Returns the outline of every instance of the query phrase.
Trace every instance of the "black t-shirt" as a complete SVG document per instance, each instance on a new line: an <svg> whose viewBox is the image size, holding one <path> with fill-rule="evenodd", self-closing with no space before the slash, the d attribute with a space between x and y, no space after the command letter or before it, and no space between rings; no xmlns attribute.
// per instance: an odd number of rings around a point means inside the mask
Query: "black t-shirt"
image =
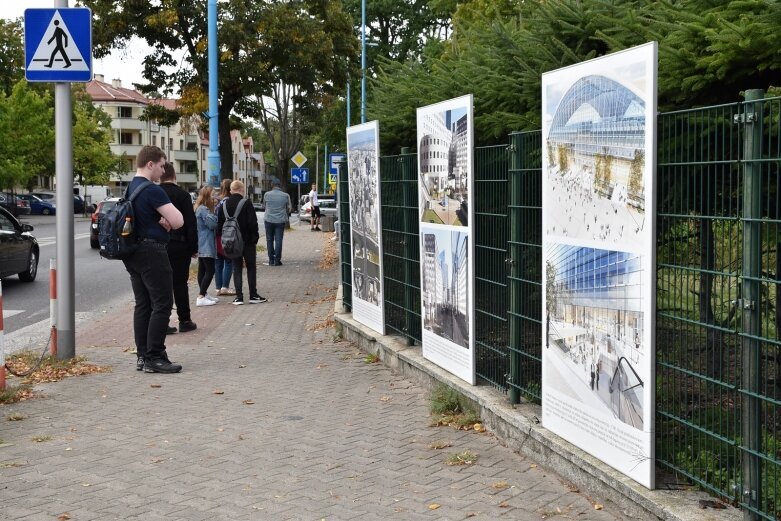
<svg viewBox="0 0 781 521"><path fill-rule="evenodd" d="M160 186L153 184L144 189L134 200L135 230L139 238L148 238L168 243L169 239L169 232L164 229L159 223L161 216L156 209L172 202ZM128 195L132 193L146 178L139 176L135 176L129 186Z"/></svg>

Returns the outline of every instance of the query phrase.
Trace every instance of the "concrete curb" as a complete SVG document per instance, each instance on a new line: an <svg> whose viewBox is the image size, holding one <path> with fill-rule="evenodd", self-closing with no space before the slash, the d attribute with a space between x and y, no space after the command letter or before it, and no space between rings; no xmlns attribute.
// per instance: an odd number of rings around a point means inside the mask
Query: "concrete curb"
<svg viewBox="0 0 781 521"><path fill-rule="evenodd" d="M710 498L706 493L686 490L648 490L610 467L544 428L540 425L541 407L531 404L510 405L504 395L492 388L484 386L471 386L430 362L424 359L419 346L408 347L399 337L383 336L357 322L344 309L340 284L334 309L338 333L364 351L378 355L380 360L391 369L427 389L432 389L441 382L457 390L477 405L485 427L510 448L528 457L577 486L582 491L613 503L626 514L635 518L671 521L736 521L743 516L738 509L730 507L724 510L700 509L698 501Z"/></svg>

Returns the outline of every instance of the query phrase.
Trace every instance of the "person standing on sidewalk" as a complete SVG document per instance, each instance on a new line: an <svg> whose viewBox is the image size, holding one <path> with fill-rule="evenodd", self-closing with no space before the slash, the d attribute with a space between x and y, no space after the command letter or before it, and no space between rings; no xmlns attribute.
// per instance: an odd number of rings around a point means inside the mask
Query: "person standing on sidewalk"
<svg viewBox="0 0 781 521"><path fill-rule="evenodd" d="M229 286L233 271L233 265L231 260L223 255L221 244L221 237L218 233L216 236L216 246L217 256L215 262L215 271L216 293L219 296L232 296L236 294ZM219 215L223 203L230 195L230 187L232 180L228 179L221 180L219 196L217 197L218 201L215 210L215 216Z"/></svg>
<svg viewBox="0 0 781 521"><path fill-rule="evenodd" d="M257 219L253 206L245 202L237 216L236 211L240 201L244 199L245 187L243 181L235 180L230 185L231 195L223 201L223 205L218 215L218 224L217 233L220 237L226 220L226 211L229 216L236 218L244 244L242 255L233 262L233 274L236 296L233 302L234 305L244 305L242 271L242 260L246 267L249 291L248 303L262 303L268 300L257 293L256 269L256 248L259 238L259 231Z"/></svg>
<svg viewBox="0 0 781 521"><path fill-rule="evenodd" d="M213 196L213 188L209 185L202 187L194 206L198 233L198 277L199 293L195 306L209 306L217 303L218 299L207 295L208 288L215 273L215 259L217 255L215 236L218 220L214 212L215 202Z"/></svg>
<svg viewBox="0 0 781 521"><path fill-rule="evenodd" d="M191 313L188 289L189 270L192 258L197 254L198 244L197 227L190 194L176 184L176 174L173 164L166 162L160 186L168 196L172 203L182 214L185 224L177 230L171 230L167 250L173 278L173 293L179 324L178 330L182 333L195 330L197 326L191 319ZM167 334L176 333L176 327L168 326Z"/></svg>
<svg viewBox="0 0 781 521"><path fill-rule="evenodd" d="M265 207L264 224L266 237L269 266L281 266L282 245L284 232L292 207L289 195L281 190L281 184L278 178L274 178L272 182L272 190L268 192L264 195Z"/></svg>
<svg viewBox="0 0 781 521"><path fill-rule="evenodd" d="M317 185L313 183L312 186L311 184L312 189L309 194L309 198L311 210L310 225L311 223L311 231L321 231L321 228L319 226L321 213L320 208L319 202L317 194Z"/></svg>
<svg viewBox="0 0 781 521"><path fill-rule="evenodd" d="M153 184L146 187L134 200L135 232L139 240L139 248L123 262L130 276L135 302L133 322L134 335L137 352L137 369L152 373L179 373L183 366L171 362L166 354L165 338L173 303L172 271L167 251L170 230L177 230L185 224L182 214L172 203L161 187ZM158 182L163 174L166 156L159 147L146 145L137 154L137 171L127 190L128 195L147 181Z"/></svg>

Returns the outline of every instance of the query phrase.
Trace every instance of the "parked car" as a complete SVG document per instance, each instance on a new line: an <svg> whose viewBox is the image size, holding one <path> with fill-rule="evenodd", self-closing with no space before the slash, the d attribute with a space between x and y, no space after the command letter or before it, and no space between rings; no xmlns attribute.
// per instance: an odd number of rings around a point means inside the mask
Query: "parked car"
<svg viewBox="0 0 781 521"><path fill-rule="evenodd" d="M0 207L0 278L18 275L19 279L25 282L32 282L36 278L39 259L39 246L34 236L30 233L34 228L28 224L22 224L5 208Z"/></svg>
<svg viewBox="0 0 781 521"><path fill-rule="evenodd" d="M17 197L29 202L31 209L31 213L37 215L54 215L56 212L56 205L53 199L45 200L31 194L19 194Z"/></svg>
<svg viewBox="0 0 781 521"><path fill-rule="evenodd" d="M79 195L74 195L74 213L84 213L85 205L83 197ZM56 194L52 192L31 192L31 194L41 199L46 201L51 200L54 204L56 199Z"/></svg>
<svg viewBox="0 0 781 521"><path fill-rule="evenodd" d="M94 249L99 249L99 242L100 218L111 208L115 206L120 199L119 197L114 197L105 199L97 203L97 207L91 216L90 237L90 247Z"/></svg>
<svg viewBox="0 0 781 521"><path fill-rule="evenodd" d="M318 199L320 208L321 216L331 216L337 219L338 211L336 200L333 195L322 194L318 194ZM309 196L308 194L301 197L299 215L299 219L304 221L311 222L311 204L309 200Z"/></svg>
<svg viewBox="0 0 781 521"><path fill-rule="evenodd" d="M29 202L24 200L13 194L7 193L0 193L0 207L4 208L10 212L15 217L22 215L29 215L31 212L31 208Z"/></svg>

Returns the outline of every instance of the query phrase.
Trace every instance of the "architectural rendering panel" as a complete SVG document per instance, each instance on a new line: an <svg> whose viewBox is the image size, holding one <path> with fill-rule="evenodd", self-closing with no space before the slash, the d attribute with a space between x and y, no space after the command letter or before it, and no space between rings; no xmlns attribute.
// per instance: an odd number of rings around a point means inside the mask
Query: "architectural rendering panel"
<svg viewBox="0 0 781 521"><path fill-rule="evenodd" d="M543 422L546 427L648 487L653 488L654 328L652 323L655 307L654 186L657 44L651 43L542 75L543 116L543 346Z"/></svg>
<svg viewBox="0 0 781 521"><path fill-rule="evenodd" d="M471 219L469 197L472 192L473 122L472 95L417 109L417 132L419 179L420 248L421 254L422 342L423 356L474 385L475 381L474 368L473 260Z"/></svg>
<svg viewBox="0 0 781 521"><path fill-rule="evenodd" d="M383 283L380 199L379 158L379 127L377 121L347 128L347 167L350 198L350 209L352 265L353 316L358 321L384 335Z"/></svg>

